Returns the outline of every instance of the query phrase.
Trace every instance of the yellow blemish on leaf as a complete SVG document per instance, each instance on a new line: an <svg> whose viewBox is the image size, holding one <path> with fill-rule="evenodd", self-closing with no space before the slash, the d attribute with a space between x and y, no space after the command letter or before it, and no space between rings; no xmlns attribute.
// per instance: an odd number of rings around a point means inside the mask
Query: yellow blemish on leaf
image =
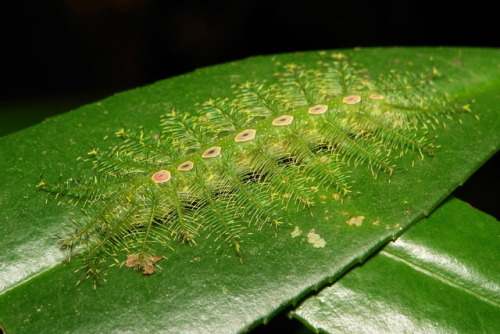
<svg viewBox="0 0 500 334"><path fill-rule="evenodd" d="M365 217L363 216L354 216L356 217L351 217L348 221L347 219L347 224L351 226L353 225L356 226L361 226Z"/></svg>
<svg viewBox="0 0 500 334"><path fill-rule="evenodd" d="M294 238L295 238L301 235L302 234L302 230L297 226L296 225L294 229L291 233L291 237Z"/></svg>
<svg viewBox="0 0 500 334"><path fill-rule="evenodd" d="M326 246L326 242L320 235L316 233L314 229L312 230L310 230L307 235L308 241L314 248L322 248Z"/></svg>

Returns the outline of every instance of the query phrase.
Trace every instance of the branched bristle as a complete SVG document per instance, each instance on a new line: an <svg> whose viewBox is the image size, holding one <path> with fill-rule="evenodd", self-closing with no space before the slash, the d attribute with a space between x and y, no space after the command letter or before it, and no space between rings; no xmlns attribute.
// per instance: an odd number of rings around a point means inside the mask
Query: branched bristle
<svg viewBox="0 0 500 334"><path fill-rule="evenodd" d="M171 112L164 115L161 123L162 127L162 136L173 138L178 146L184 150L195 151L211 139L212 133L207 126L196 118L192 117L188 114L182 114L172 108Z"/></svg>
<svg viewBox="0 0 500 334"><path fill-rule="evenodd" d="M320 75L319 71L307 70L305 67L294 64L289 64L284 66L284 72L277 74L277 75L286 95L282 97L287 100L290 108L295 109L306 106L316 104L326 99L326 93L318 82Z"/></svg>
<svg viewBox="0 0 500 334"><path fill-rule="evenodd" d="M320 62L320 68L323 73L323 78L322 82L324 87L331 97L340 96L347 96L352 94L355 92L364 90L366 85L361 74L361 70L357 69L345 55L341 54L335 54L331 56L335 61Z"/></svg>
<svg viewBox="0 0 500 334"><path fill-rule="evenodd" d="M263 83L247 82L237 87L239 88L236 90L237 98L236 102L240 107L241 111L249 114L253 118L266 118L272 115L277 115L284 109L288 109L288 107L283 105L286 102L276 97L280 94L276 92L275 86L266 87Z"/></svg>
<svg viewBox="0 0 500 334"><path fill-rule="evenodd" d="M228 99L216 99L214 100L209 100L202 104L203 110L206 114L211 129L218 137L222 137L229 132L233 132L246 126L250 122L250 117L247 113L235 111L235 105Z"/></svg>

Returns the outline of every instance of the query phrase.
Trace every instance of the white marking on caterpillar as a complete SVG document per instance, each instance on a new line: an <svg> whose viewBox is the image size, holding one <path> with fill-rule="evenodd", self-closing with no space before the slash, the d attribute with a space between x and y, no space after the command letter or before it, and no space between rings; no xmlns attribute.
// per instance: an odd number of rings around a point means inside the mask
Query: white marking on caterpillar
<svg viewBox="0 0 500 334"><path fill-rule="evenodd" d="M290 125L293 121L293 116L285 115L279 116L281 117L276 118L272 121L272 125L277 126L285 126Z"/></svg>
<svg viewBox="0 0 500 334"><path fill-rule="evenodd" d="M219 156L221 152L221 147L217 146L215 146L206 150L202 155L203 158L213 158Z"/></svg>
<svg viewBox="0 0 500 334"><path fill-rule="evenodd" d="M311 114L323 114L327 112L328 108L328 106L326 105L317 105L310 108L309 107L308 113Z"/></svg>
<svg viewBox="0 0 500 334"><path fill-rule="evenodd" d="M357 95L352 95L344 98L343 101L344 103L352 105L352 104L356 104L361 102L361 97Z"/></svg>
<svg viewBox="0 0 500 334"><path fill-rule="evenodd" d="M254 129L248 129L241 132L236 136L234 140L237 142L243 142L247 141L252 140L255 138L256 134L256 130Z"/></svg>
<svg viewBox="0 0 500 334"><path fill-rule="evenodd" d="M187 161L179 165L177 169L180 171L188 171L193 169L194 165L195 164L191 161Z"/></svg>
<svg viewBox="0 0 500 334"><path fill-rule="evenodd" d="M371 99L380 100L384 99L384 96L379 94L371 94L370 97Z"/></svg>

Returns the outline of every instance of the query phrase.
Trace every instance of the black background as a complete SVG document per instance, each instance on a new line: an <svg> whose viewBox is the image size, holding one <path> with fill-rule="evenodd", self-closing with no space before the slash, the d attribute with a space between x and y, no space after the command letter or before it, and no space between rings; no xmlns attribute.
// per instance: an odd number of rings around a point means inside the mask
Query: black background
<svg viewBox="0 0 500 334"><path fill-rule="evenodd" d="M477 1L465 4L443 1L322 1L312 0L295 3L288 1L232 1L228 0L212 1L110 0L18 0L2 2L0 6L0 85L0 136L38 122L51 115L69 110L85 103L89 103L119 91L139 86L205 66L257 55L308 50L378 46L465 46L500 47L500 37L495 8ZM495 157L457 195L477 207L499 217L499 180L497 174L499 157Z"/></svg>
<svg viewBox="0 0 500 334"><path fill-rule="evenodd" d="M372 1L302 1L296 4L289 1L229 1L99 0L17 0L3 2L0 8L1 58L1 83L0 98L4 101L20 100L28 98L87 93L102 96L189 71L201 67L256 55L295 51L364 46L476 46L498 47L500 40L493 9L476 2L468 2L466 6L455 2L405 1L394 2Z"/></svg>
<svg viewBox="0 0 500 334"><path fill-rule="evenodd" d="M38 122L47 117L99 99L116 92L146 84L201 67L256 55L307 50L377 46L469 46L498 47L500 43L497 10L487 4L475 1L465 3L438 1L322 1L312 0L295 3L288 1L228 1L92 0L17 0L3 1L0 7L0 122L4 129L0 136ZM498 155L488 163L454 194L479 208L499 217L499 185L497 174L499 163Z"/></svg>

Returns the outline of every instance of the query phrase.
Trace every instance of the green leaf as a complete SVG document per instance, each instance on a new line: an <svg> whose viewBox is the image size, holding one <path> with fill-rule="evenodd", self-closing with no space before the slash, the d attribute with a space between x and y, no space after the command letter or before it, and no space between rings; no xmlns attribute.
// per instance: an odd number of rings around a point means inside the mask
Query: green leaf
<svg viewBox="0 0 500 334"><path fill-rule="evenodd" d="M303 302L292 314L316 331L324 332L381 333L420 332L447 333L496 333L500 331L500 283L497 265L500 259L497 249L500 224L496 219L475 209L455 198L450 198L427 218L418 223L396 241L387 245L376 255L364 264L351 270L336 283Z"/></svg>
<svg viewBox="0 0 500 334"><path fill-rule="evenodd" d="M178 110L195 113L197 105L212 98L229 96L232 91L231 85L254 80L272 80L276 62L314 66L321 57L315 52L259 57L204 69L114 96L53 119L34 127L0 139L0 229L4 240L0 246L0 290L0 323L8 333L23 332L132 331L153 332L164 330L170 332L233 332L251 328L311 291L333 281L349 268L365 259L387 241L396 237L435 207L489 157L497 151L500 143L500 124L497 109L500 99L497 93L500 85L499 50L466 49L397 48L354 51L354 59L364 64L371 74L384 73L393 68L405 69L409 61L419 66L428 66L428 56L434 57L434 64L450 81L440 80L439 89L456 96L460 104L476 99L472 107L480 121L466 114L446 122L446 128L440 128L436 144L441 146L433 157L422 160L416 155L409 155L400 160L401 166L410 166L415 159L415 167L397 171L391 176L380 174L376 180L365 166L359 166L353 173L356 192L342 202L334 200L330 193L324 204L298 212L291 205L279 229L251 227L242 244L243 265L231 249L221 247L212 239L198 239L197 246L178 245L170 257L160 262L163 268L150 277L117 265L103 272L108 281L94 290L90 279L76 285L84 273L76 270L83 264L78 257L65 264L67 255L59 250L52 236L64 233L64 223L83 217L79 208L52 200L45 204L46 194L35 191L41 173L47 179L77 177L84 172L76 159L96 146L103 148L114 144L114 140L100 139L119 130L122 126L158 129L159 117L173 106ZM353 217L360 221L364 217L360 226L346 223Z"/></svg>

